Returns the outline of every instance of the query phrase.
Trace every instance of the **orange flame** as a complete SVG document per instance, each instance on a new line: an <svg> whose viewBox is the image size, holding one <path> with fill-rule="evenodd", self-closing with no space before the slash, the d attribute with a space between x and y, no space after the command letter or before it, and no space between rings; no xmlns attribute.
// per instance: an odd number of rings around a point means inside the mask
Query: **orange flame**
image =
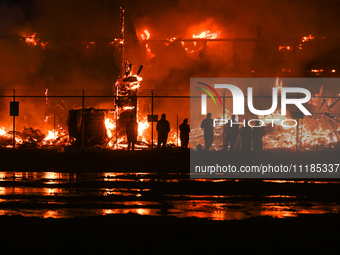
<svg viewBox="0 0 340 255"><path fill-rule="evenodd" d="M211 33L210 30L207 30L202 32L198 35L193 34L193 38L209 39L214 39L218 38L221 32L222 31L216 31L218 32Z"/></svg>
<svg viewBox="0 0 340 255"><path fill-rule="evenodd" d="M37 45L37 44L39 40L35 38L36 34L37 33L32 34L34 35L28 36L25 38L25 42L30 46L32 47Z"/></svg>
<svg viewBox="0 0 340 255"><path fill-rule="evenodd" d="M146 29L145 28L142 34L141 33L142 40L148 40L150 38L150 34L148 30Z"/></svg>
<svg viewBox="0 0 340 255"><path fill-rule="evenodd" d="M311 35L307 36L305 36L300 40L303 42L305 42L309 40L315 39L316 38Z"/></svg>

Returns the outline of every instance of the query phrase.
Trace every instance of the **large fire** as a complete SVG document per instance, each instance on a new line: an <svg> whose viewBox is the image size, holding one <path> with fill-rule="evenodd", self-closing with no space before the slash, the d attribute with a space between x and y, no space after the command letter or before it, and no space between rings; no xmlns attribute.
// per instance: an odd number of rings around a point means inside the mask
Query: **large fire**
<svg viewBox="0 0 340 255"><path fill-rule="evenodd" d="M109 143L108 141L107 147L110 148L123 149L127 147L127 141L125 136L117 137L117 141L116 138L116 115L114 111L109 111L111 112L108 112L105 118L105 126L107 131L108 139ZM137 149L146 148L146 144L150 142L148 138L149 129L150 125L147 120L147 116L143 117L138 113L137 119L138 127L138 135L137 139L138 141L136 145L135 145Z"/></svg>
<svg viewBox="0 0 340 255"><path fill-rule="evenodd" d="M59 126L57 130L47 130L44 132L38 129L31 128L24 128L23 132L15 131L15 137L16 147L29 147L42 148L46 146L67 146L71 144L68 134L66 130ZM13 131L9 131L11 128L0 127L0 144L2 147L13 148Z"/></svg>
<svg viewBox="0 0 340 255"><path fill-rule="evenodd" d="M196 41L192 42L189 42L181 41L181 44L185 51L190 54L200 51L203 48L204 44L202 43L198 44ZM201 33L197 35L193 34L191 39L208 39L210 40L219 38L221 31L211 32L210 30L206 30L201 32ZM154 57L155 55L150 48L148 43L145 43L145 46L147 55L146 59L148 60ZM150 32L146 29L144 29L142 34L140 35L142 40L145 41L150 39ZM171 43L180 38L178 37L173 37L169 39L168 39L163 43L168 46Z"/></svg>
<svg viewBox="0 0 340 255"><path fill-rule="evenodd" d="M313 117L306 117L300 121L299 126L300 141L303 149L308 150L318 146L327 147L331 147L338 146L339 122L333 115L331 110L340 100L340 99L320 99L324 89L321 85L320 92L308 102L318 110L318 114ZM105 119L106 132L108 137L106 147L119 149L126 147L126 137L122 134L117 135L117 122L121 113L125 111L135 112L138 124L138 139L139 143L137 147L142 148L151 143L151 126L147 119L146 114L142 115L137 106L125 105L110 112L107 112ZM268 116L258 116L265 124L266 134L263 139L265 149L275 149L284 148L293 149L296 145L296 136L297 132L296 127L283 127L271 122L276 119L275 123L286 120L287 116L282 116L278 111ZM25 145L34 145L38 147L66 145L70 144L68 137L67 131L59 127L55 130L51 129L40 130L31 128L24 128L23 132L15 131L15 140L18 147ZM181 39L181 37L173 37L164 41L167 46L176 40L180 40L180 43L187 53L191 53L198 52L205 47L209 40L219 39L221 31L213 30L210 25L210 30L196 29L187 34L192 38L186 39ZM126 96L129 91L136 91L140 88L141 76L129 74L117 80L116 86L120 87L118 96ZM11 147L13 142L13 132L11 128L0 127L0 145L3 147ZM140 34L140 38L144 41L147 53L147 60L155 56L150 49L153 45L150 39L151 35L148 29L143 29ZM37 46L46 47L47 42L41 42L34 32L34 34L24 36L26 43L30 46ZM177 130L172 129L169 135L168 141L172 144L180 144ZM302 43L315 39L311 34L303 37L299 45L300 50L302 47ZM317 75L325 72L324 69L310 69L310 73ZM282 82L277 77L275 86L280 94L282 86ZM293 46L279 46L279 50L293 50ZM48 88L45 92L46 100L46 106L48 103ZM230 116L230 111L226 110L227 119ZM221 135L221 130L217 130L217 136ZM123 43L116 38L115 42ZM89 42L89 44L95 44L95 42ZM333 68L331 72L337 72ZM48 116L44 122L48 122ZM275 128L270 128L272 124ZM206 25L203 29L207 29Z"/></svg>

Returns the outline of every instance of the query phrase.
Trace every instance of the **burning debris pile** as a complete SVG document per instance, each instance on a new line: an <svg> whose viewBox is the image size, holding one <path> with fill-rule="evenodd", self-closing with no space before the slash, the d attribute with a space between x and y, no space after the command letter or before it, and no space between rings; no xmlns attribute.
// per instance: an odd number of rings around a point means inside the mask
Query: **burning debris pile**
<svg viewBox="0 0 340 255"><path fill-rule="evenodd" d="M64 146L68 146L72 143L69 138L68 132L60 127L57 131L52 130L48 130L46 135L41 130L32 128L33 127L25 128L25 126L23 132L15 131L15 140L16 148L42 148ZM7 148L13 148L13 131L6 131L5 127L0 127L0 147Z"/></svg>

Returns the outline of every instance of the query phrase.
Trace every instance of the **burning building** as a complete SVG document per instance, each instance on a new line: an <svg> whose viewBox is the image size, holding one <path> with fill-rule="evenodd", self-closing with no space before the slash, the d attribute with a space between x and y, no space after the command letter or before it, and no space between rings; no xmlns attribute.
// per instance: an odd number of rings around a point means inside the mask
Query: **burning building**
<svg viewBox="0 0 340 255"><path fill-rule="evenodd" d="M125 124L131 115L136 116L140 129L145 131L143 136L139 130L139 139L150 144L150 125L146 120L146 116L151 113L151 89L155 91L154 106L155 114L166 113L172 127L171 142L176 143L178 122L189 116L190 112L188 93L189 89L188 82L191 77L338 77L338 53L337 46L339 42L337 38L307 30L293 34L270 32L268 23L245 25L240 29L238 22L225 21L220 17L214 15L207 17L202 9L197 12L199 17L185 19L180 13L158 17L158 22L151 22L152 16L134 18L136 30L131 22L125 18L124 8L120 8L119 33L114 34L111 19L117 21L115 26L118 30L118 20L110 18L107 24L102 19L94 20L91 15L85 15L89 24L96 23L89 31L80 31L70 30L68 34L49 34L49 30L39 30L24 28L15 35L1 36L0 41L3 47L3 57L0 83L5 90L19 85L26 89L39 89L44 90L84 88L91 95L93 88L107 91L108 97L86 98L86 108L82 111L78 100L64 99L68 106L64 107L63 114L69 113L68 128L65 118L56 112L51 104L58 103L51 98L45 107L35 106L30 108L30 113L24 112L17 118L18 141L23 126L37 130L47 137L64 137L67 127L75 145L82 145L82 129L84 129L83 146L104 145L111 147L124 142ZM331 112L324 110L318 116L332 122L330 130L337 130L336 111ZM31 116L40 109L44 124L38 123L38 117L31 121ZM90 122L105 122L92 130L90 125L84 122L88 116ZM6 134L12 129L10 120L1 125ZM53 115L62 125L62 131L52 125ZM1 105L1 112L8 112L5 98ZM95 22L105 23L107 32ZM242 17L249 16L243 10L237 14ZM139 75L143 66L143 81ZM267 136L267 140L275 140L274 136ZM74 28L82 27L81 21ZM14 52L12 59L7 52ZM13 72L17 69L26 70L22 72ZM280 142L270 147L281 146ZM318 95L318 88L312 95ZM165 19L174 21L165 23ZM330 138L333 144L336 139ZM33 96L39 94L32 91ZM100 134L100 138L92 133ZM98 3L95 7L105 3ZM66 95L70 91L64 90Z"/></svg>

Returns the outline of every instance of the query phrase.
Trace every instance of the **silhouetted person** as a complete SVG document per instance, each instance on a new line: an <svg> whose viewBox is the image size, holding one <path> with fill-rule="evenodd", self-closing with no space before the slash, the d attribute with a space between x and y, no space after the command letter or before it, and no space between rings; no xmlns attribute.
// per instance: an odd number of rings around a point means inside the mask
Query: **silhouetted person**
<svg viewBox="0 0 340 255"><path fill-rule="evenodd" d="M241 145L241 150L245 152L249 152L251 149L251 139L252 129L248 124L248 120L245 120L245 126L243 126L240 130L240 134L242 142Z"/></svg>
<svg viewBox="0 0 340 255"><path fill-rule="evenodd" d="M204 129L204 135L205 145L205 149L203 149L208 151L211 146L213 142L213 119L211 119L212 114L210 113L208 113L207 116L207 118L203 120L200 127Z"/></svg>
<svg viewBox="0 0 340 255"><path fill-rule="evenodd" d="M163 144L162 149L164 150L166 146L168 135L168 134L170 131L170 125L168 121L166 119L166 115L164 114L162 114L161 119L157 122L156 129L158 133L158 143L157 147L159 151L161 144Z"/></svg>
<svg viewBox="0 0 340 255"><path fill-rule="evenodd" d="M189 136L190 128L188 124L188 119L184 119L183 123L179 126L180 132L181 147L183 151L187 149L189 141Z"/></svg>
<svg viewBox="0 0 340 255"><path fill-rule="evenodd" d="M234 124L231 126L230 127L231 122L235 123L235 115L232 115L231 120L227 123L225 124L223 129L224 145L224 150L227 151L228 151L228 147L230 143L230 151L232 151L234 150L238 134L239 134L239 126L238 124Z"/></svg>
<svg viewBox="0 0 340 255"><path fill-rule="evenodd" d="M134 150L135 143L137 142L138 127L138 123L135 120L134 116L132 115L130 115L130 119L126 124L126 131L128 143L128 150L130 150L130 146L132 143L132 150Z"/></svg>
<svg viewBox="0 0 340 255"><path fill-rule="evenodd" d="M264 134L265 136L265 131L263 126L260 126L260 122L261 121L257 120L255 122L255 127L253 127L252 135L253 143L253 150L257 152L261 152L262 150L262 141Z"/></svg>

